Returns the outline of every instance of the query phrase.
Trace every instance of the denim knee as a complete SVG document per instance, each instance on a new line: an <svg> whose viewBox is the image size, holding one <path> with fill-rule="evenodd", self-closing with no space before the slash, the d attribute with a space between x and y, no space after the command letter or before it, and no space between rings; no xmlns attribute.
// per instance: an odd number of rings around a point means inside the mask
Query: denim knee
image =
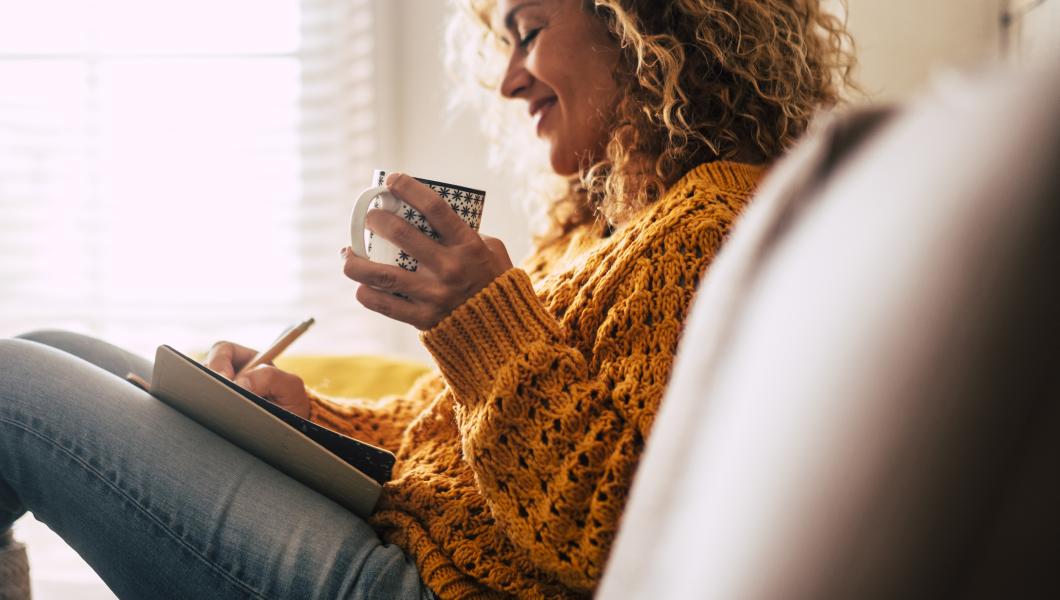
<svg viewBox="0 0 1060 600"><path fill-rule="evenodd" d="M39 361L42 357L40 352L51 353L33 338L27 338L20 335L14 338L0 338L0 378L15 374L13 369L23 370L29 364ZM6 381L6 379L0 379L0 381Z"/></svg>
<svg viewBox="0 0 1060 600"><path fill-rule="evenodd" d="M0 339L0 395L5 390L10 389L16 378L23 377L28 363L33 362L30 357L41 350L40 346L22 338L10 338L8 339Z"/></svg>
<svg viewBox="0 0 1060 600"><path fill-rule="evenodd" d="M123 378L130 372L148 380L151 376L152 365L149 360L105 341L92 336L69 331L50 329L43 329L24 333L16 338L52 348L81 359L115 375Z"/></svg>
<svg viewBox="0 0 1060 600"><path fill-rule="evenodd" d="M24 341L8 339L0 339L0 435L4 435L4 408L10 408L15 401L16 389L23 387L27 371L23 365L28 357L27 352L32 352L32 344ZM6 481L3 465L10 462L4 459L11 457L0 457L0 537L6 535L11 525L26 511L18 496ZM0 448L0 452L10 452L14 450L4 443Z"/></svg>
<svg viewBox="0 0 1060 600"><path fill-rule="evenodd" d="M31 341L54 347L61 348L71 341L86 337L81 334L77 334L69 331L57 329L37 329L15 336L15 339L19 339Z"/></svg>
<svg viewBox="0 0 1060 600"><path fill-rule="evenodd" d="M68 356L59 350L25 339L16 338L12 339L0 339L0 415L19 405L35 413L39 413L35 406L50 403L52 399L41 391L45 387L49 387L57 380L64 379Z"/></svg>

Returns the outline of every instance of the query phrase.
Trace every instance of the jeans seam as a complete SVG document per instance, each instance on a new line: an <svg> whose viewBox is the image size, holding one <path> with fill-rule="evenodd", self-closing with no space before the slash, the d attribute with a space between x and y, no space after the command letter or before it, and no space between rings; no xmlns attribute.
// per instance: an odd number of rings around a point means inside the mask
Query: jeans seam
<svg viewBox="0 0 1060 600"><path fill-rule="evenodd" d="M132 497L119 486L112 482L77 454L66 448L56 440L11 418L0 416L0 423L5 423L39 438L72 459L84 469L117 493L142 514L162 529L164 533L204 564L223 578L243 589L256 598L267 600L266 596L213 562L184 540L165 524L163 520L158 517Z"/></svg>

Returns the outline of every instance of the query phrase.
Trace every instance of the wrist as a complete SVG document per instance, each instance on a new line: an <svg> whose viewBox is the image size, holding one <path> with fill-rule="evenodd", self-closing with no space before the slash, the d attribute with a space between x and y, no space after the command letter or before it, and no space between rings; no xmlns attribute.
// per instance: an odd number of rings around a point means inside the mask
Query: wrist
<svg viewBox="0 0 1060 600"><path fill-rule="evenodd" d="M465 403L473 402L494 384L498 371L511 361L528 356L535 345L551 345L562 339L561 329L555 319L540 302L526 273L520 269L512 269L507 271L428 331L421 335L421 339L431 353L458 400Z"/></svg>

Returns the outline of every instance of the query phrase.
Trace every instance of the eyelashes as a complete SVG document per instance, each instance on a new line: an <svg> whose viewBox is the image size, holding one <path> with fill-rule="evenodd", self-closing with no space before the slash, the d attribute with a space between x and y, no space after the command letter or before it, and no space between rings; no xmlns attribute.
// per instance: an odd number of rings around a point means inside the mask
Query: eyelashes
<svg viewBox="0 0 1060 600"><path fill-rule="evenodd" d="M528 47L534 40L538 35L543 28L540 27L529 30L523 37L519 39L517 43L520 48L524 49Z"/></svg>

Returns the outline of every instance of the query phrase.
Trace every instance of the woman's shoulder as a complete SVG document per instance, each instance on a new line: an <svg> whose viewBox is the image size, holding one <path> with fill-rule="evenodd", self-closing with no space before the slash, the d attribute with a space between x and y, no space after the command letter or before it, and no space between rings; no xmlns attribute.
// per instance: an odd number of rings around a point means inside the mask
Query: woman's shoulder
<svg viewBox="0 0 1060 600"><path fill-rule="evenodd" d="M688 235L706 228L714 228L721 225L726 227L738 217L752 197L765 168L761 166L735 162L720 161L701 164L687 173L668 189L660 200L648 206L619 231L621 235L643 240Z"/></svg>
<svg viewBox="0 0 1060 600"><path fill-rule="evenodd" d="M660 201L650 206L656 213L669 211L682 208L689 209L701 208L715 202L731 206L736 210L740 210L752 196L765 170L765 166L729 161L717 161L701 164L688 172L669 188Z"/></svg>
<svg viewBox="0 0 1060 600"><path fill-rule="evenodd" d="M590 223L566 232L539 246L522 267L536 280L555 273L565 265L580 264L595 256L618 270L622 264L653 254L653 247L674 244L688 248L714 244L712 231L725 233L749 201L765 168L745 163L720 161L700 165L687 173L668 189L661 199L649 205L620 226L612 229L597 223Z"/></svg>

